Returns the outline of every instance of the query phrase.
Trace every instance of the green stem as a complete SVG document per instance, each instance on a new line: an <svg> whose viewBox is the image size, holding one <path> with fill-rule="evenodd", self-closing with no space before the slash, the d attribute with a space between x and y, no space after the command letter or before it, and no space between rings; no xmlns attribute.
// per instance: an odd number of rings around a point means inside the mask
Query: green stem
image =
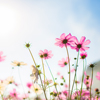
<svg viewBox="0 0 100 100"><path fill-rule="evenodd" d="M55 84L55 80L50 68L46 60L45 61L46 63L50 72L54 82ZM54 85L58 95L59 100L61 100L59 96L58 91L56 85Z"/></svg>
<svg viewBox="0 0 100 100"><path fill-rule="evenodd" d="M70 97L70 76L71 78L70 69L70 62L68 50L67 46L65 46L66 48L67 53L68 57L68 59L69 65L68 63L69 67L69 99Z"/></svg>
<svg viewBox="0 0 100 100"><path fill-rule="evenodd" d="M30 53L32 58L35 65L36 67L36 63L34 58L32 54L30 49L28 47L28 49Z"/></svg>
<svg viewBox="0 0 100 100"><path fill-rule="evenodd" d="M47 65L51 75L54 82L55 82L55 80L51 70L46 60L45 61Z"/></svg>
<svg viewBox="0 0 100 100"><path fill-rule="evenodd" d="M83 61L83 73L82 78L81 87L80 98L81 100L81 96L83 84L84 74L84 59Z"/></svg>
<svg viewBox="0 0 100 100"><path fill-rule="evenodd" d="M78 61L79 55L79 50L78 52L76 64L75 68L76 66L74 78L71 91L71 96L72 94L75 81L76 74L77 70Z"/></svg>

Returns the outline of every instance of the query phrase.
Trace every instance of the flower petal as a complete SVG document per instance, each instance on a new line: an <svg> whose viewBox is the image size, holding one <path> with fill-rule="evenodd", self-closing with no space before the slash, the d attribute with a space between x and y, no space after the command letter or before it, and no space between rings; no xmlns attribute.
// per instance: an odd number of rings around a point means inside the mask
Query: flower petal
<svg viewBox="0 0 100 100"><path fill-rule="evenodd" d="M80 44L81 44L85 41L86 37L84 36L82 36L80 40Z"/></svg>
<svg viewBox="0 0 100 100"><path fill-rule="evenodd" d="M63 39L65 39L66 35L64 32L63 34L61 34L60 38Z"/></svg>
<svg viewBox="0 0 100 100"><path fill-rule="evenodd" d="M90 44L91 41L90 40L86 40L83 44L83 45L87 45Z"/></svg>

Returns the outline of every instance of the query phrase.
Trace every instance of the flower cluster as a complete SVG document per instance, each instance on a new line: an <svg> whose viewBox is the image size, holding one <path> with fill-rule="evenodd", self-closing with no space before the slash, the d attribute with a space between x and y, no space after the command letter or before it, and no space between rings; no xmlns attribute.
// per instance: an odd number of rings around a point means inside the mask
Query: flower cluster
<svg viewBox="0 0 100 100"><path fill-rule="evenodd" d="M75 36L70 35L72 34L70 32L67 36L64 32L63 34L61 34L60 38L56 38L55 41L55 45L61 47L61 48L65 47L67 54L66 58L62 58L62 59L58 61L58 65L61 67L69 66L69 71L66 73L70 76L68 77L67 77L63 75L59 72L56 74L61 78L59 79L55 78L47 61L47 59L49 59L53 57L52 51L50 50L49 52L46 48L44 51L40 50L39 53L38 53L42 61L42 65L38 65L36 62L30 49L30 43L26 43L25 46L28 49L34 63L35 64L30 67L32 73L30 75L31 82L27 82L26 85L26 88L25 88L23 84L17 84L16 80L15 80L14 76L10 76L7 78L3 80L0 80L0 93L2 100L100 100L100 92L98 88L95 89L95 94L94 98L92 95L93 73L93 69L95 66L95 64L91 64L88 66L92 68L91 77L86 73L86 64L84 59L86 59L88 55L87 54L86 50L90 49L88 48L90 47L86 46L90 44L90 40L86 40L86 37L84 36L83 35L79 41ZM83 66L82 81L78 81L77 78L77 74L78 60L80 60L83 62ZM71 59L70 60L68 49L69 47L79 53L78 54L74 59L76 62L72 66L70 65ZM16 65L19 70L21 66L25 66L25 65L29 66L26 63L17 61L14 61L10 64L13 66L12 71ZM52 79L48 78L47 79L46 73L45 66L46 64L48 68ZM0 62L4 61L5 60L5 56L2 56L3 54L2 50L0 53ZM8 95L5 95L5 91L6 92L8 87L11 86L12 84L12 88L9 92ZM100 72L97 72L97 75L94 77L98 80L100 80ZM23 90L23 94L18 91L19 89L19 85L22 86ZM71 78L71 74L74 74L72 85L71 87L70 81L72 77ZM78 88L78 84L82 85L81 86L81 88ZM35 97L31 97L34 93ZM84 89L83 85L84 83L85 87ZM20 76L20 81L22 82ZM70 80L69 81L67 80L66 79L66 78ZM26 89L27 88L27 91L26 93ZM59 89L60 86L60 91ZM43 62L44 61L46 62ZM67 82L69 83L66 83Z"/></svg>

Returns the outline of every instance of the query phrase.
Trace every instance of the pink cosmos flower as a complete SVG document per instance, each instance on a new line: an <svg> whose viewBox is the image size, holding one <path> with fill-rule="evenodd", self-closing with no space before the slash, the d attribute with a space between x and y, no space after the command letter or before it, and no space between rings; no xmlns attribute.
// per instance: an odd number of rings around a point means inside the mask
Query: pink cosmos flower
<svg viewBox="0 0 100 100"><path fill-rule="evenodd" d="M79 49L81 52L85 52L84 51L89 49L90 48L85 46L89 44L90 44L90 40L86 40L85 42L86 37L82 36L79 42L75 36L74 41L73 43L72 41L72 45L71 48L76 50L78 53Z"/></svg>
<svg viewBox="0 0 100 100"><path fill-rule="evenodd" d="M3 52L1 50L0 53L0 62L4 61L6 56L2 56Z"/></svg>
<svg viewBox="0 0 100 100"><path fill-rule="evenodd" d="M100 80L100 72L97 72L96 78L99 80Z"/></svg>
<svg viewBox="0 0 100 100"><path fill-rule="evenodd" d="M44 51L40 50L39 53L40 57L46 59L48 59L52 57L53 55L51 50L49 51L45 49Z"/></svg>
<svg viewBox="0 0 100 100"><path fill-rule="evenodd" d="M62 67L66 66L69 62L68 61L68 56L66 59L62 58L62 60L58 62L58 65Z"/></svg>
<svg viewBox="0 0 100 100"><path fill-rule="evenodd" d="M12 89L14 90L10 92L10 96L14 98L18 98L19 93L16 92L16 89Z"/></svg>
<svg viewBox="0 0 100 100"><path fill-rule="evenodd" d="M90 87L91 83L91 78L89 76L88 80L86 77L84 80L84 84L88 87Z"/></svg>
<svg viewBox="0 0 100 100"><path fill-rule="evenodd" d="M62 91L62 92L67 98L69 95L69 94L67 90Z"/></svg>
<svg viewBox="0 0 100 100"><path fill-rule="evenodd" d="M44 54L44 53L41 49L39 52L39 55L42 59Z"/></svg>
<svg viewBox="0 0 100 100"><path fill-rule="evenodd" d="M70 34L72 33L69 33L66 37L66 34L64 33L62 34L61 34L60 38L56 38L55 40L56 40L55 46L56 45L62 48L62 47L66 46L70 46L73 41L73 40L75 37Z"/></svg>
<svg viewBox="0 0 100 100"><path fill-rule="evenodd" d="M45 49L44 52L44 59L48 59L52 57L53 56L52 51L49 51Z"/></svg>
<svg viewBox="0 0 100 100"><path fill-rule="evenodd" d="M33 83L29 82L25 85L30 89L31 89L32 84Z"/></svg>
<svg viewBox="0 0 100 100"><path fill-rule="evenodd" d="M87 53L86 52L82 52L81 54L80 52L81 59L85 59L87 57Z"/></svg>

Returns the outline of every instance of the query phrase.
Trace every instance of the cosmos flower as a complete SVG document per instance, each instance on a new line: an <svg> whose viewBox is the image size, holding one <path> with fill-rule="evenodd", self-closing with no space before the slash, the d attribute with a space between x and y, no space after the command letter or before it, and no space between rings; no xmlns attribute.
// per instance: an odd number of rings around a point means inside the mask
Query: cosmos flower
<svg viewBox="0 0 100 100"><path fill-rule="evenodd" d="M46 59L44 60L51 58L53 55L51 49L49 52L46 48L44 51L40 50L39 53L39 55L40 57Z"/></svg>
<svg viewBox="0 0 100 100"><path fill-rule="evenodd" d="M60 38L57 38L55 39L56 41L55 45L60 47L63 48L65 46L70 46L73 41L73 40L75 37L70 34L72 33L69 33L66 37L66 34L64 33L62 34L61 34Z"/></svg>
<svg viewBox="0 0 100 100"><path fill-rule="evenodd" d="M71 48L76 50L78 53L79 49L81 52L85 52L84 51L89 49L90 48L85 46L89 44L90 44L90 40L86 40L85 42L86 37L82 36L79 42L76 37L75 39L74 37L74 42L72 44Z"/></svg>
<svg viewBox="0 0 100 100"><path fill-rule="evenodd" d="M14 98L18 98L19 93L17 93L16 89L12 89L14 90L10 92L10 96Z"/></svg>
<svg viewBox="0 0 100 100"><path fill-rule="evenodd" d="M11 64L11 65L16 66L27 65L27 64L23 62L13 61Z"/></svg>
<svg viewBox="0 0 100 100"><path fill-rule="evenodd" d="M44 53L41 49L39 52L39 55L42 59L44 57L44 55L43 57Z"/></svg>
<svg viewBox="0 0 100 100"><path fill-rule="evenodd" d="M84 80L84 84L88 87L90 87L91 83L91 78L89 76L88 80L86 77Z"/></svg>
<svg viewBox="0 0 100 100"><path fill-rule="evenodd" d="M32 85L32 84L33 83L29 82L25 85L30 89Z"/></svg>
<svg viewBox="0 0 100 100"><path fill-rule="evenodd" d="M14 83L14 79L12 75L11 77L8 77L5 81L5 82L7 85L10 84Z"/></svg>
<svg viewBox="0 0 100 100"><path fill-rule="evenodd" d="M81 59L85 59L87 57L87 53L86 52L82 52L81 54L80 52Z"/></svg>
<svg viewBox="0 0 100 100"><path fill-rule="evenodd" d="M58 62L58 65L62 67L66 66L69 62L68 61L68 56L66 59L62 58L62 60Z"/></svg>
<svg viewBox="0 0 100 100"><path fill-rule="evenodd" d="M61 92L66 96L67 98L69 94L67 90L65 90Z"/></svg>
<svg viewBox="0 0 100 100"><path fill-rule="evenodd" d="M96 78L99 80L100 80L100 72L97 72Z"/></svg>
<svg viewBox="0 0 100 100"><path fill-rule="evenodd" d="M43 92L41 88L38 84L33 84L31 88L36 94L41 94Z"/></svg>
<svg viewBox="0 0 100 100"><path fill-rule="evenodd" d="M34 79L34 83L37 82L38 82L38 75L39 73L37 68L33 65L30 66L32 67L30 67L32 71L32 74L30 76L33 81Z"/></svg>
<svg viewBox="0 0 100 100"><path fill-rule="evenodd" d="M0 62L4 61L6 56L2 56L3 52L1 50L0 53Z"/></svg>

